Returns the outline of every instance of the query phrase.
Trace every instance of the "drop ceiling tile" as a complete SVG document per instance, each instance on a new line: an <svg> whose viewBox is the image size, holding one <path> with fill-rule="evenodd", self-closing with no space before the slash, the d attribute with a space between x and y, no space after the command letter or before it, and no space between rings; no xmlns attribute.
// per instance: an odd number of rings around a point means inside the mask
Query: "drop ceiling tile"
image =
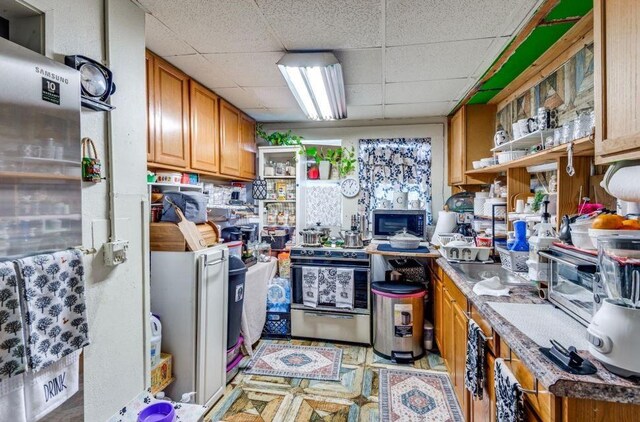
<svg viewBox="0 0 640 422"><path fill-rule="evenodd" d="M360 120L379 119L383 118L382 105L365 105L361 106L347 106L347 112L348 120Z"/></svg>
<svg viewBox="0 0 640 422"><path fill-rule="evenodd" d="M301 0L289 1L267 0L255 0L262 13L274 32L288 50L319 49L334 49L372 47L381 46L382 33L381 28L381 0L352 0L348 1L340 0Z"/></svg>
<svg viewBox="0 0 640 422"><path fill-rule="evenodd" d="M140 4L174 32L180 34L181 38L200 53L282 51L282 44L273 36L271 31L255 4L251 1L229 0L179 0L138 0Z"/></svg>
<svg viewBox="0 0 640 422"><path fill-rule="evenodd" d="M398 82L445 79L461 78L471 75L485 58L485 54L492 41L488 39L474 40L406 46L388 48L386 54L386 82Z"/></svg>
<svg viewBox="0 0 640 422"><path fill-rule="evenodd" d="M334 52L337 58L341 62L345 84L359 84L380 83L382 79L382 53L381 49L364 49L360 50L347 50Z"/></svg>
<svg viewBox="0 0 640 422"><path fill-rule="evenodd" d="M298 104L290 91L288 87L255 87L253 88L243 88L247 91L253 93L260 102L265 108L294 108L298 107Z"/></svg>
<svg viewBox="0 0 640 422"><path fill-rule="evenodd" d="M386 42L388 46L464 40L511 35L539 4L541 0L451 0L447 1L437 0L387 0L386 15Z"/></svg>
<svg viewBox="0 0 640 422"><path fill-rule="evenodd" d="M216 93L232 104L236 107L243 109L248 108L263 108L263 104L259 100L254 94L242 88L221 88L216 90Z"/></svg>
<svg viewBox="0 0 640 422"><path fill-rule="evenodd" d="M382 84L356 84L354 85L345 85L345 92L347 104L348 106L373 105L382 105Z"/></svg>
<svg viewBox="0 0 640 422"><path fill-rule="evenodd" d="M458 79L454 79L427 81L391 83L386 84L385 89L385 104L420 103L446 101L458 99L469 83L467 78L462 78Z"/></svg>
<svg viewBox="0 0 640 422"><path fill-rule="evenodd" d="M177 35L166 27L159 21L151 15L146 14L145 19L145 33L146 47L158 55L163 56L167 56L187 54L194 54L197 52L183 41L181 41Z"/></svg>
<svg viewBox="0 0 640 422"><path fill-rule="evenodd" d="M487 50L485 51L483 60L479 64L475 70L471 76L478 77L482 76L491 65L505 48L506 48L510 41L511 37L501 37L493 40Z"/></svg>
<svg viewBox="0 0 640 422"><path fill-rule="evenodd" d="M299 122L308 120L301 110L300 108L272 108L268 109L262 108L245 108L243 111L259 122Z"/></svg>
<svg viewBox="0 0 640 422"><path fill-rule="evenodd" d="M399 118L422 117L445 116L448 114L453 107L452 102L447 101L445 102L433 102L425 103L403 104L393 104L385 106L384 115L385 118Z"/></svg>
<svg viewBox="0 0 640 422"><path fill-rule="evenodd" d="M219 68L225 70L239 86L250 87L269 87L286 86L286 83L279 70L276 64L284 54L283 52L265 52L261 53L241 53L207 54L203 56Z"/></svg>
<svg viewBox="0 0 640 422"><path fill-rule="evenodd" d="M192 55L187 55L166 57L166 60L200 83L210 89L214 90L221 88L237 87L233 80L218 67L208 61L202 56L197 53Z"/></svg>

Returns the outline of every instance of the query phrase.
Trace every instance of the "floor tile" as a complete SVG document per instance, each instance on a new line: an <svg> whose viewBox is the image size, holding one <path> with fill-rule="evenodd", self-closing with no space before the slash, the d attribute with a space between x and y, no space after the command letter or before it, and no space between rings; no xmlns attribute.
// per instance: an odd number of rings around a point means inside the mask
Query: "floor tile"
<svg viewBox="0 0 640 422"><path fill-rule="evenodd" d="M360 415L359 422L379 422L379 403L367 403L360 408Z"/></svg>
<svg viewBox="0 0 640 422"><path fill-rule="evenodd" d="M357 422L359 419L359 413L360 409L358 405L348 400L310 395L300 395L295 397L285 417L284 421L299 422L314 422L327 421L336 422L340 421L349 422Z"/></svg>
<svg viewBox="0 0 640 422"><path fill-rule="evenodd" d="M231 391L225 394L221 400L214 406L212 410L203 420L208 421L251 422L279 422L285 420L284 417L293 399L293 395L288 393L278 391L268 390L261 391L247 388L243 386L237 386Z"/></svg>
<svg viewBox="0 0 640 422"><path fill-rule="evenodd" d="M306 379L302 381L300 386L305 393L339 398L352 399L361 396L363 379L364 368L360 366L345 365L343 364L340 371L340 381L328 381L310 380Z"/></svg>

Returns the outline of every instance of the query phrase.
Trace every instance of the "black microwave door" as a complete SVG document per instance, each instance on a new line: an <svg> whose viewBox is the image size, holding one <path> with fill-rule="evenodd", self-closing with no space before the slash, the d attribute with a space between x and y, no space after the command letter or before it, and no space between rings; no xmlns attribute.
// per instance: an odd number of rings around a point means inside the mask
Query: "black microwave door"
<svg viewBox="0 0 640 422"><path fill-rule="evenodd" d="M376 235L387 236L392 236L406 228L408 233L412 234L419 237L423 237L423 218L421 215L401 214L380 214L374 216L374 232Z"/></svg>

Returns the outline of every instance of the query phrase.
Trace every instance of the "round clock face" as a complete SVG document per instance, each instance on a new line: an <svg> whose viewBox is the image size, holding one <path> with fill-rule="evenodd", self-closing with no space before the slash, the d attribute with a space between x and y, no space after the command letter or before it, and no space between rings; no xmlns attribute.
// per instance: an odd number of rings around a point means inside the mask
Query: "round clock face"
<svg viewBox="0 0 640 422"><path fill-rule="evenodd" d="M360 186L358 181L354 178L347 178L342 181L340 186L342 194L346 197L352 198L356 196L360 190Z"/></svg>
<svg viewBox="0 0 640 422"><path fill-rule="evenodd" d="M81 76L81 83L82 87L87 94L93 97L100 97L106 93L107 89L107 79L103 72L96 66L90 63L85 63L79 69Z"/></svg>

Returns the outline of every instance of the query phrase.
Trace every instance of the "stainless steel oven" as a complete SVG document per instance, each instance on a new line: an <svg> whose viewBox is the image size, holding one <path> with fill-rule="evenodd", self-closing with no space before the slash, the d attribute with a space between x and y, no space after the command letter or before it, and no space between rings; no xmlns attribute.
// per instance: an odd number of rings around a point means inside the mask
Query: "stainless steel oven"
<svg viewBox="0 0 640 422"><path fill-rule="evenodd" d="M369 255L361 249L357 250L334 248L293 247L291 251L291 271L292 293L291 320L291 334L295 337L313 338L326 340L343 341L367 344L371 344L370 266ZM335 304L319 302L315 307L305 306L303 299L303 271L304 267L313 268L347 268L353 270L353 309L338 308Z"/></svg>
<svg viewBox="0 0 640 422"><path fill-rule="evenodd" d="M408 232L425 240L426 218L426 210L403 210L381 209L375 209L372 214L373 239L385 239L406 228Z"/></svg>
<svg viewBox="0 0 640 422"><path fill-rule="evenodd" d="M540 255L548 260L549 270L549 291L548 295L549 301L559 307L585 325L589 324L602 297L603 291L599 281L597 270L597 257L553 245L549 251L540 251Z"/></svg>

